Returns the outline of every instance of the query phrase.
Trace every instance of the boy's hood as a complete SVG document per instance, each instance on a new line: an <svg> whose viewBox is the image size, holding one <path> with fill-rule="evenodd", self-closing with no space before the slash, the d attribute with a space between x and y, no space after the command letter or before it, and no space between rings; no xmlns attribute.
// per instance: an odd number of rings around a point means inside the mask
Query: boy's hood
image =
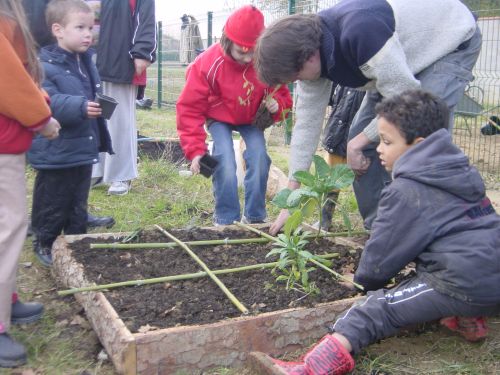
<svg viewBox="0 0 500 375"><path fill-rule="evenodd" d="M410 179L448 192L470 202L474 202L479 200L484 197L485 191L484 183L476 168L469 165L468 157L455 145L453 144L450 133L445 129L442 129L432 134L418 144L412 147L397 160L394 166L393 177Z"/></svg>

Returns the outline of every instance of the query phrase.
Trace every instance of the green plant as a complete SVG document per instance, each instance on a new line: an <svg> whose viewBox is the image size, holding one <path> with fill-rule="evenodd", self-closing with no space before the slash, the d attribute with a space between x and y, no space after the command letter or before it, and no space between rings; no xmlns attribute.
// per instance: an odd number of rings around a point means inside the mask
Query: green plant
<svg viewBox="0 0 500 375"><path fill-rule="evenodd" d="M279 255L279 259L276 266L272 272L276 275L278 269L283 273L277 276L276 281L286 281L286 290L294 289L303 291L307 294L318 294L320 291L314 282L309 282L309 272L314 271L316 268L307 264L313 259L326 266L330 266L331 262L318 256L314 255L305 249L305 245L309 242L306 237L310 236L310 232L303 231L299 228L295 228L292 234L290 227L286 227L289 231L283 234L279 234L275 242L275 247L265 256Z"/></svg>
<svg viewBox="0 0 500 375"><path fill-rule="evenodd" d="M314 160L315 170L314 174L307 171L296 171L293 176L302 185L299 189L291 190L287 188L280 191L275 197L272 202L279 207L289 209L292 213L285 225L294 229L298 227L304 219L317 211L319 219L320 229L323 221L322 212L323 207L328 201L328 193L334 190L341 190L351 185L354 180L354 174L350 168L344 164L338 164L332 167L327 164L321 156L314 155L313 162ZM341 213L345 224L348 230L352 230L352 226L349 219L347 210L337 203L337 208Z"/></svg>

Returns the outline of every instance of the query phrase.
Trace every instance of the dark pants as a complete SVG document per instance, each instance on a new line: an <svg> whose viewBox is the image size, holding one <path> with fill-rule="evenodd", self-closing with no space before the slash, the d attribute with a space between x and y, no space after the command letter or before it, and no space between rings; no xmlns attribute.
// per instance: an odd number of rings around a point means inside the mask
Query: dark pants
<svg viewBox="0 0 500 375"><path fill-rule="evenodd" d="M415 77L420 81L422 89L432 93L445 101L450 111L450 132L453 126L455 107L463 94L466 84L473 79L472 70L480 52L482 38L478 27L476 32L465 47L456 50L443 57L419 73ZM363 151L364 155L372 161L365 174L355 180L353 186L360 213L364 220L365 229L370 229L375 218L382 189L391 178L382 166L376 150L378 143L374 142L368 145ZM354 118L349 131L348 139L350 140L362 132L367 125L376 117L375 106L383 98L377 92L371 91L366 94L359 110Z"/></svg>
<svg viewBox="0 0 500 375"><path fill-rule="evenodd" d="M332 330L346 337L352 345L352 352L356 355L363 348L381 339L395 335L399 329L412 325L431 321L450 316L461 316L466 317L495 315L500 313L500 303L495 305L473 305L438 292L417 276L406 281L389 290L383 289L368 293L366 298L342 314L332 327Z"/></svg>
<svg viewBox="0 0 500 375"><path fill-rule="evenodd" d="M64 231L65 234L85 234L87 229L87 203L91 180L92 164L70 168L46 170L38 170L34 186L32 210L32 229L36 239L44 247L51 247L56 237Z"/></svg>

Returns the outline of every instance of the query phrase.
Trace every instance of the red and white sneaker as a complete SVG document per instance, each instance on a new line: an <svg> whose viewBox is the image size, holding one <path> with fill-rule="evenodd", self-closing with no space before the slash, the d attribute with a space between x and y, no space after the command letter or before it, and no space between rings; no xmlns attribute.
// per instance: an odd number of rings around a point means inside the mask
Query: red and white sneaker
<svg viewBox="0 0 500 375"><path fill-rule="evenodd" d="M459 334L464 337L467 341L474 342L484 339L488 335L488 330L486 324L485 318L481 317L460 317L453 316L440 319L440 324L444 326L450 330Z"/></svg>
<svg viewBox="0 0 500 375"><path fill-rule="evenodd" d="M303 358L297 362L288 362L274 359L263 353L251 353L251 357L255 368L262 374L273 375L343 375L353 370L355 366L354 360L348 351L331 335L327 335L322 338L320 342L310 349Z"/></svg>

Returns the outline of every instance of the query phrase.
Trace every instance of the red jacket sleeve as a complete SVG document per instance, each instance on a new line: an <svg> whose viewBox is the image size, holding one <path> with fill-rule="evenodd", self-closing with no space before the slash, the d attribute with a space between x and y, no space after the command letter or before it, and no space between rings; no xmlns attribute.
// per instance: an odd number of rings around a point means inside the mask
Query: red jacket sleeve
<svg viewBox="0 0 500 375"><path fill-rule="evenodd" d="M207 150L206 142L206 133L204 127L209 100L210 92L210 88L206 79L206 75L202 74L200 67L200 59L197 59L194 63L189 66L186 73L186 83L178 99L176 106L176 117L177 131L180 139L180 143L186 157L191 161L195 156L205 154Z"/></svg>
<svg viewBox="0 0 500 375"><path fill-rule="evenodd" d="M274 121L277 122L281 121L287 118L292 108L292 100L290 92L287 85L281 85L281 87L273 94L273 98L278 102L279 109L273 116Z"/></svg>

